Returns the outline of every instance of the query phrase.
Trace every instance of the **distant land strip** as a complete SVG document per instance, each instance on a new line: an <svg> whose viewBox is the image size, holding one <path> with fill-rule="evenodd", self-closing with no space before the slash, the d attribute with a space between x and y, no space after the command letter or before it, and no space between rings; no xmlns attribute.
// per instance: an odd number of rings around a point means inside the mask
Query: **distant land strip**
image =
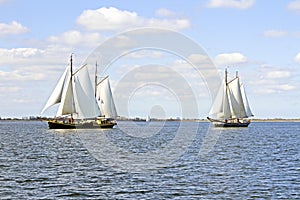
<svg viewBox="0 0 300 200"><path fill-rule="evenodd" d="M44 121L51 120L54 118L40 117L36 117L30 116L32 117L28 117L16 118L12 117L2 118L0 116L0 121ZM262 119L256 118L251 119L252 122L300 122L300 118L294 118L296 119L288 118L260 118ZM182 118L184 119L176 118L169 118L165 119L151 118L151 121L173 121L200 122L209 122L208 120L204 118L202 119L196 119ZM138 118L132 118L120 117L122 118L117 118L117 121L146 121L145 119L137 117Z"/></svg>

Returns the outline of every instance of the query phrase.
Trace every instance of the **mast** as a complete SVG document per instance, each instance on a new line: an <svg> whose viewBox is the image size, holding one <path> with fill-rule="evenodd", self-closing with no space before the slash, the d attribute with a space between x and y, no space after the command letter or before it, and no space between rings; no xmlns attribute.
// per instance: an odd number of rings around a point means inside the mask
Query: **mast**
<svg viewBox="0 0 300 200"><path fill-rule="evenodd" d="M94 88L95 97L96 99L97 89L97 62L96 60L95 73L95 90Z"/></svg>
<svg viewBox="0 0 300 200"><path fill-rule="evenodd" d="M231 119L233 114L232 111L233 111L232 104L229 91L228 78L228 73L227 68L229 67L226 67L225 70L225 98L227 98L229 109L230 117Z"/></svg>
<svg viewBox="0 0 300 200"><path fill-rule="evenodd" d="M70 57L70 77L71 87L71 91L73 91L73 71L72 66L73 68L72 63L72 58L73 52ZM70 120L70 123L73 123L73 108L75 107L74 104L74 96L73 94L71 100L72 98L72 108L73 106L71 114L70 118L71 116Z"/></svg>
<svg viewBox="0 0 300 200"><path fill-rule="evenodd" d="M228 71L227 73L227 68L225 68L225 81L226 87L228 84L227 77Z"/></svg>

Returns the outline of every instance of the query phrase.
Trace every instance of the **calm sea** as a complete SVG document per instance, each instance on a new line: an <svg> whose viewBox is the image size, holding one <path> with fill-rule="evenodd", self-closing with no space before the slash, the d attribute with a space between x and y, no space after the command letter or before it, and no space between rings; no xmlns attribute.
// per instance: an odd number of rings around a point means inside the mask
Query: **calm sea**
<svg viewBox="0 0 300 200"><path fill-rule="evenodd" d="M119 122L119 127L109 130L48 130L46 122L18 122L0 121L0 199L300 199L300 123L252 123L248 128L234 129L211 129L209 123L181 122L152 122L148 124L144 122Z"/></svg>

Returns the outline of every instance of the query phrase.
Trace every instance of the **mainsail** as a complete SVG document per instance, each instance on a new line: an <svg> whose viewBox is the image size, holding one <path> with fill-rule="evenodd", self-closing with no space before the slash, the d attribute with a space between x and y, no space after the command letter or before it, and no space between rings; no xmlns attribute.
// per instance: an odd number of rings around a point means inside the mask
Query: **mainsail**
<svg viewBox="0 0 300 200"><path fill-rule="evenodd" d="M213 104L213 106L210 112L210 115L216 115L218 119L219 118L229 118L231 115L230 106L227 91L227 87L225 83L222 83L222 86L221 86Z"/></svg>
<svg viewBox="0 0 300 200"><path fill-rule="evenodd" d="M91 118L96 117L100 115L100 111L97 105L92 84L87 67L83 65L83 67L76 71L73 76L74 76L73 80L74 90L74 101L77 114L80 118Z"/></svg>
<svg viewBox="0 0 300 200"><path fill-rule="evenodd" d="M231 108L231 112L232 118L247 118L245 108L243 100L241 93L239 78L237 77L228 83L228 91Z"/></svg>
<svg viewBox="0 0 300 200"><path fill-rule="evenodd" d="M96 97L98 105L100 109L102 115L106 118L115 118L117 117L117 113L112 93L108 76L107 76L99 82L96 87Z"/></svg>

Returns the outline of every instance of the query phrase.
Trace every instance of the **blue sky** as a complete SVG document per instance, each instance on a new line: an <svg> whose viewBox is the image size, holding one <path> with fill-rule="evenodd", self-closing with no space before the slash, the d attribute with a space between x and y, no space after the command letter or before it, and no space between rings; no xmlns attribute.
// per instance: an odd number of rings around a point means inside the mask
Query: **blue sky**
<svg viewBox="0 0 300 200"><path fill-rule="evenodd" d="M19 117L39 114L56 83L68 62L70 54L74 52L74 61L76 66L84 64L85 60L96 47L109 38L121 32L135 28L150 27L171 29L190 38L201 46L213 61L222 77L225 66L228 66L231 74L238 70L241 78L245 85L249 101L256 118L300 118L300 0L283 1L257 0L211 0L195 1L189 0L144 1L126 1L122 0L106 1L91 0L72 2L65 1L9 0L0 0L0 117ZM130 116L144 116L149 113L171 117L197 117L197 116L181 116L177 102L167 100L172 99L174 95L154 86L137 90L131 99L128 108ZM138 56L134 54L119 60L112 67L110 71L112 89L116 88L118 82L124 74L118 76L118 72L147 64L156 63L180 68L180 58L173 55L161 54L149 51ZM199 108L198 117L205 118L209 111L211 100L206 87L195 81L190 82L196 94ZM118 94L115 94L117 109L121 111L120 115L125 115L118 100ZM49 110L44 114L51 116L55 113L55 108Z"/></svg>

